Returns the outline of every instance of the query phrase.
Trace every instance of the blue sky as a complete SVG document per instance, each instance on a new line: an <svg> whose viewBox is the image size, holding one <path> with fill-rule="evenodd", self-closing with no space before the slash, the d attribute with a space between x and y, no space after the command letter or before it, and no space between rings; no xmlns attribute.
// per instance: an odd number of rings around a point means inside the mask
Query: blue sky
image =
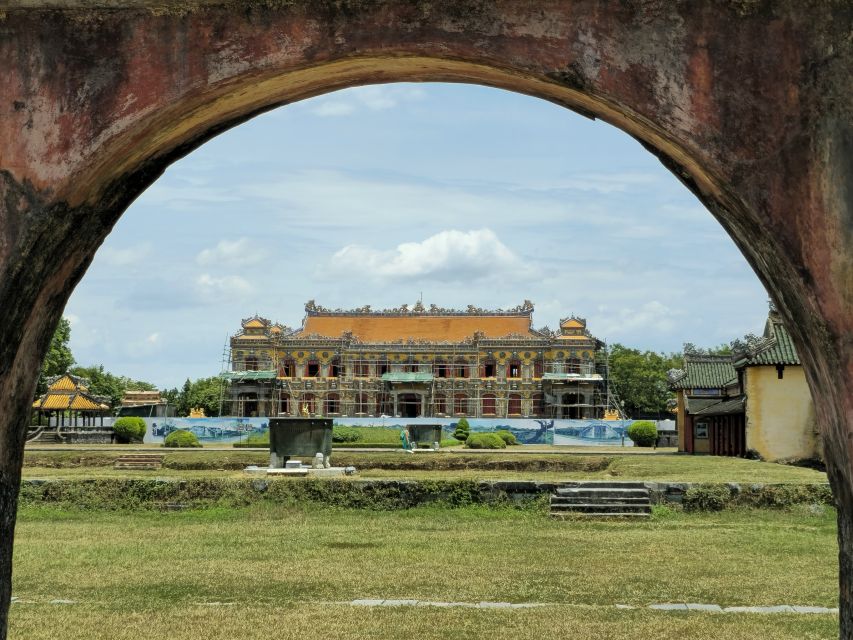
<svg viewBox="0 0 853 640"><path fill-rule="evenodd" d="M530 298L535 304L534 325L556 327L561 317L573 314L588 318L588 328L600 338L645 349L678 351L684 342L715 345L763 328L768 296L738 250L709 213L653 156L621 131L537 99L483 87L445 84L394 84L349 89L277 109L217 137L173 166L134 203L115 227L68 304L73 353L79 364L103 363L108 370L168 387L219 371L227 336L239 329L240 320L256 313L291 326L299 326L307 299L329 307L390 307L422 300L445 307L510 307Z"/></svg>

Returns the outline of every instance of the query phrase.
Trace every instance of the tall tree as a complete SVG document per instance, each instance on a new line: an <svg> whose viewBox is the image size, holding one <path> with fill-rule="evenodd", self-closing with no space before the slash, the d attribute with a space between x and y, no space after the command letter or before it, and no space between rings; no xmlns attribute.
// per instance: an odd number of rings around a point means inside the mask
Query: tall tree
<svg viewBox="0 0 853 640"><path fill-rule="evenodd" d="M40 372L37 390L38 395L44 393L47 387L47 381L50 377L65 374L75 363L69 344L71 331L70 321L63 316L52 338L51 343Z"/></svg>
<svg viewBox="0 0 853 640"><path fill-rule="evenodd" d="M610 347L609 360L610 380L623 402L626 413L632 416L640 414L665 414L667 410L667 401L673 396L668 387L666 372L670 369L681 367L683 360L681 354L666 354L629 348L617 343Z"/></svg>
<svg viewBox="0 0 853 640"><path fill-rule="evenodd" d="M189 408L203 408L206 416L219 416L220 400L226 382L218 376L199 379L192 383L189 394Z"/></svg>

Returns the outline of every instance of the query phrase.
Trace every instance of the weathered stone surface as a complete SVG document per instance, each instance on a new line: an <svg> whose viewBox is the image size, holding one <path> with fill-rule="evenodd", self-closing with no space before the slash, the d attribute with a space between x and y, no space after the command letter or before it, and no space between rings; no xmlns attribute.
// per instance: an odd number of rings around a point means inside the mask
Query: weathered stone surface
<svg viewBox="0 0 853 640"><path fill-rule="evenodd" d="M726 229L769 291L795 340L806 370L824 440L829 474L839 507L841 634L853 637L853 202L853 41L849 36L853 5L843 0L699 0L692 2L521 0L429 0L250 2L202 0L179 4L148 0L23 0L26 7L0 11L0 302L0 637L4 636L10 594L11 548L24 438L39 365L67 299L108 232L127 206L174 161L216 134L270 108L343 87L376 82L442 80L480 83L543 98L608 122L637 138L689 187Z"/></svg>
<svg viewBox="0 0 853 640"><path fill-rule="evenodd" d="M722 608L718 605L714 604L688 603L687 602L686 606L689 611L719 612L722 612Z"/></svg>
<svg viewBox="0 0 853 640"><path fill-rule="evenodd" d="M784 613L793 613L794 609L788 605L777 605L775 606L746 606L728 607L723 610L727 613L756 613L761 614Z"/></svg>
<svg viewBox="0 0 853 640"><path fill-rule="evenodd" d="M661 603L659 604L653 604L648 606L649 609L665 611L688 611L688 606L683 603Z"/></svg>

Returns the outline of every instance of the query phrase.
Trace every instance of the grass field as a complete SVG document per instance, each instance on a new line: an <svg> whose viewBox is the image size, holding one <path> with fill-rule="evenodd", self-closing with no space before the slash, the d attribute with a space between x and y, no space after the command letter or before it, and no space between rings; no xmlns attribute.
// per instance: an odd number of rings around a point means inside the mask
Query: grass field
<svg viewBox="0 0 853 640"><path fill-rule="evenodd" d="M394 452L339 452L332 453L332 462L339 466L354 465L362 477L524 479L555 480L572 479L623 480L651 480L689 482L709 482L822 483L827 481L825 474L811 469L728 457L692 456L664 453L645 455L632 454L566 453L474 453L461 451L413 454ZM261 451L230 450L192 451L172 451L161 449L153 450L165 455L165 468L154 472L114 471L111 466L122 450L70 451L26 451L24 477L128 477L160 475L192 477L210 475L242 476L242 469L249 464L266 465L269 455Z"/></svg>
<svg viewBox="0 0 853 640"><path fill-rule="evenodd" d="M723 606L791 604L837 606L835 525L832 510L752 511L739 510L710 514L687 514L658 510L650 522L553 521L538 512L479 508L454 509L420 508L396 513L257 505L248 509L153 513L111 513L29 508L20 511L15 553L14 594L26 602L12 605L10 638L54 639L58 629L74 629L73 638L252 638L314 636L344 638L794 638L830 638L837 634L835 616L676 613L614 610L616 602L640 606L661 602L717 603ZM544 608L512 611L425 608L363 609L340 603L361 598L472 602L550 603ZM74 600L76 604L49 604L53 599Z"/></svg>

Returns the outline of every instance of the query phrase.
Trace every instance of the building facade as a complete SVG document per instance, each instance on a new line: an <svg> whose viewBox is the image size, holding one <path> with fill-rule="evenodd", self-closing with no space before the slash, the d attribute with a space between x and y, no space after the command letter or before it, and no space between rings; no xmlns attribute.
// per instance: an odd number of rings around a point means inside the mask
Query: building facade
<svg viewBox="0 0 853 640"><path fill-rule="evenodd" d="M292 329L257 316L243 320L241 330L230 339L230 370L222 374L230 380L228 399L233 416L290 416L309 415L363 417L506 417L603 418L608 406L605 351L603 343L588 333L585 319L570 317L561 321L559 331L532 328L533 305L528 301L514 309L490 311L469 306L465 311L420 305L375 311L366 306L355 310L329 310L309 301L301 328Z"/></svg>
<svg viewBox="0 0 853 640"><path fill-rule="evenodd" d="M685 370L671 372L670 385L677 393L677 421L679 437L679 450L690 453L706 453L714 455L752 456L771 461L794 461L822 459L821 442L817 433L813 403L797 351L777 312L771 309L762 336L736 342L731 355L707 355L684 353Z"/></svg>

